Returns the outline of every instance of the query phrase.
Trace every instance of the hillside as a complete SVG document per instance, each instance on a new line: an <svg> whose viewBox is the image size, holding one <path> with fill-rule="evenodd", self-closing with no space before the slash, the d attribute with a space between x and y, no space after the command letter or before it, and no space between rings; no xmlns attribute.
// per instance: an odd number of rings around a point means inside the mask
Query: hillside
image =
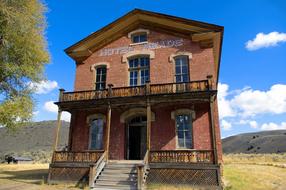
<svg viewBox="0 0 286 190"><path fill-rule="evenodd" d="M31 123L21 128L13 133L8 131L4 128L0 128L0 159L4 154L11 153L22 154L23 152L27 152L31 153L33 152L37 153L42 152L51 152L54 139L54 133L56 125L56 121L43 121L41 122L37 122ZM62 127L60 133L60 138L59 147L63 147L67 144L68 140L69 123L62 121Z"/></svg>
<svg viewBox="0 0 286 190"><path fill-rule="evenodd" d="M264 131L260 132L250 133L241 134L229 137L226 138L222 140L223 150L224 153L277 153L286 152L286 130L275 130L273 131Z"/></svg>

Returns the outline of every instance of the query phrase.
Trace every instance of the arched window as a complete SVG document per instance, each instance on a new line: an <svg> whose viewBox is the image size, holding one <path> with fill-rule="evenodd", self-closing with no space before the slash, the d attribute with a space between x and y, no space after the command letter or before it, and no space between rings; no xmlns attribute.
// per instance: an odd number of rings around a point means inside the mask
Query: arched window
<svg viewBox="0 0 286 190"><path fill-rule="evenodd" d="M129 82L130 86L134 86L143 85L147 82L145 81L149 81L150 77L150 60L149 56L143 56L139 57L131 58L128 60L129 64Z"/></svg>
<svg viewBox="0 0 286 190"><path fill-rule="evenodd" d="M189 82L190 78L189 77L189 57L185 55L180 55L182 56L178 56L174 57L175 65L175 80L177 83L182 82Z"/></svg>
<svg viewBox="0 0 286 190"><path fill-rule="evenodd" d="M106 87L106 74L107 68L104 64L103 66L100 66L96 67L96 75L95 90L104 90Z"/></svg>
<svg viewBox="0 0 286 190"><path fill-rule="evenodd" d="M90 142L89 149L92 150L103 150L103 135L104 119L102 118L95 118L90 121Z"/></svg>
<svg viewBox="0 0 286 190"><path fill-rule="evenodd" d="M148 35L150 32L149 30L145 29L141 29L143 28L132 31L128 33L128 38L130 38L133 44L139 43L143 43L145 42L146 44L148 36Z"/></svg>

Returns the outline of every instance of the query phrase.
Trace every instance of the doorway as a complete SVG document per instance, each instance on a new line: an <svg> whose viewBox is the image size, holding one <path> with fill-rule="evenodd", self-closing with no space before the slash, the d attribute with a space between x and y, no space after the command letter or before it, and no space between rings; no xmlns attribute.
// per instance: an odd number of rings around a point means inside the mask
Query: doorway
<svg viewBox="0 0 286 190"><path fill-rule="evenodd" d="M147 142L146 135L147 131L146 130L147 120L146 116L136 116L129 121L127 125L126 132L126 159L129 160L143 160L147 149L146 142Z"/></svg>

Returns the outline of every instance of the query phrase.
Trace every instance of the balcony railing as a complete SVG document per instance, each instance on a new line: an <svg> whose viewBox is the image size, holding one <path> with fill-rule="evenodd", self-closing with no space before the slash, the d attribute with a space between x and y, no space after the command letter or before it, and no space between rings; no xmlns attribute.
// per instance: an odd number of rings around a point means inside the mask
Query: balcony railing
<svg viewBox="0 0 286 190"><path fill-rule="evenodd" d="M150 151L149 156L149 163L213 163L213 151L211 150L159 150L157 151Z"/></svg>
<svg viewBox="0 0 286 190"><path fill-rule="evenodd" d="M64 90L61 90L59 101L62 102L76 101L87 100L96 100L109 98L128 97L144 96L153 95L172 94L192 92L211 90L211 85L209 80L203 80L199 81L195 81L183 83L177 83L155 84L151 84L147 83L147 84L143 86L127 87L112 88L111 84L108 89L103 90L99 91L94 90L86 91L64 92Z"/></svg>
<svg viewBox="0 0 286 190"><path fill-rule="evenodd" d="M67 162L80 163L95 163L101 156L104 152L105 151L84 151L78 152L60 151L55 151L53 154L52 163L63 163Z"/></svg>

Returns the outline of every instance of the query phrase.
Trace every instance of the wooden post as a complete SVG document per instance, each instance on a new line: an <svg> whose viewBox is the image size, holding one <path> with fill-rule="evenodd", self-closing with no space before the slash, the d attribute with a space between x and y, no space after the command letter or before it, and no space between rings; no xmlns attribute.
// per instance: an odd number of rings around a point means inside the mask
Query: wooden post
<svg viewBox="0 0 286 190"><path fill-rule="evenodd" d="M147 150L149 153L151 146L151 121L152 121L151 106L149 100L147 100Z"/></svg>
<svg viewBox="0 0 286 190"><path fill-rule="evenodd" d="M66 91L63 89L59 89L60 93L59 94L59 101L60 103L63 99L63 93Z"/></svg>
<svg viewBox="0 0 286 190"><path fill-rule="evenodd" d="M112 97L112 90L113 84L108 84L108 96L109 98Z"/></svg>
<svg viewBox="0 0 286 190"><path fill-rule="evenodd" d="M214 122L214 105L213 107L214 101L214 95L210 97L210 118L212 137L213 150L214 156L214 163L217 164L218 164L217 146L215 145L217 145L216 142L216 132Z"/></svg>
<svg viewBox="0 0 286 190"><path fill-rule="evenodd" d="M207 75L208 83L208 89L211 90L213 89L213 78L212 80L213 76L211 75Z"/></svg>
<svg viewBox="0 0 286 190"><path fill-rule="evenodd" d="M143 189L142 184L143 186L143 167L145 166L141 165L138 165L137 168L137 188L138 190L142 190Z"/></svg>
<svg viewBox="0 0 286 190"><path fill-rule="evenodd" d="M55 139L54 144L53 151L56 151L57 149L58 143L59 133L61 126L61 116L62 112L59 108L57 118L57 127L55 129Z"/></svg>
<svg viewBox="0 0 286 190"><path fill-rule="evenodd" d="M106 161L108 161L109 157L109 149L110 139L110 135L111 119L111 107L109 103L107 113L107 119L106 132L107 136L106 134L106 145L105 149L106 153Z"/></svg>
<svg viewBox="0 0 286 190"><path fill-rule="evenodd" d="M92 164L91 166L90 164L89 177L89 187L92 188L94 187L94 183L96 171L96 168L94 164Z"/></svg>
<svg viewBox="0 0 286 190"><path fill-rule="evenodd" d="M148 95L151 93L150 88L150 81L146 81L145 86L145 94Z"/></svg>

